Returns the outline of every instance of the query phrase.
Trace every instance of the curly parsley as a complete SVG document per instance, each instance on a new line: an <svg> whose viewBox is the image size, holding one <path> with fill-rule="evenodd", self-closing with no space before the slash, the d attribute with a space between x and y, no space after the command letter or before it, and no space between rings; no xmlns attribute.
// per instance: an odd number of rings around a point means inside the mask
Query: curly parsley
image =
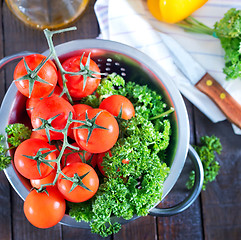
<svg viewBox="0 0 241 240"><path fill-rule="evenodd" d="M163 184L169 173L169 168L166 164L166 156L165 152L169 144L171 133L171 124L167 116L172 112L160 95L150 89L146 86L141 86L135 83L131 82L126 83L122 77L115 74L112 74L102 80L96 92L99 97L92 98L92 106L94 106L98 98L99 102L110 95L119 94L127 97L133 103L135 110L135 117L129 120L119 120L120 133L118 141L111 150L111 156L107 153L103 158L103 165L106 176L100 185L97 193L93 198L86 202L77 204L69 203L70 210L69 215L73 217L78 221L85 221L90 222L91 231L105 237L113 233L118 232L121 227L120 223L113 221L112 216L121 217L127 220L132 218L134 215L143 216L148 215L148 210L161 200ZM90 101L89 97L81 101ZM129 160L127 164L122 160Z"/></svg>
<svg viewBox="0 0 241 240"><path fill-rule="evenodd" d="M215 153L220 154L222 149L222 146L219 139L215 136L210 136L212 137L206 136L204 136L200 138L201 143L200 146L194 146L194 147L198 154L202 163L204 170L204 180L202 188L204 190L206 189L206 185L210 182L215 181L216 177L218 174L220 166L218 162L215 159ZM193 170L190 174L188 182L186 184L187 188L190 189L193 187L195 179L195 173Z"/></svg>
<svg viewBox="0 0 241 240"><path fill-rule="evenodd" d="M2 134L0 134L0 143L1 141L0 148L0 170L2 170L6 168L11 162L11 157L7 155L7 151L18 146L22 142L27 139L30 138L31 132L31 130L23 124L19 123L14 123L16 124L9 124L5 129L5 131L8 136L7 141L10 145L10 147L8 148L6 148L4 142L6 142L6 139L4 135Z"/></svg>
<svg viewBox="0 0 241 240"><path fill-rule="evenodd" d="M235 79L241 76L241 47L240 43L241 35L241 11L234 8L231 8L225 13L223 18L219 21L214 24L214 29L210 28L192 17L189 17L182 22L177 24L184 29L189 32L201 33L211 35L220 39L220 42L225 52L225 57L224 55L225 62L225 66L222 71L226 74L226 80Z"/></svg>

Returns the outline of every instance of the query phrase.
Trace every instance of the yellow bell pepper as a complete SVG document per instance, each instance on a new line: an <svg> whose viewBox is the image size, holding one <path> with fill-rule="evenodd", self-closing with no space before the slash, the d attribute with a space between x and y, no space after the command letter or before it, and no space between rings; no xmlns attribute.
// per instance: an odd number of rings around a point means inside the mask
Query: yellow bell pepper
<svg viewBox="0 0 241 240"><path fill-rule="evenodd" d="M154 17L161 21L168 23L176 23L184 19L189 16L195 11L206 3L209 0L147 0L147 4L150 11Z"/></svg>

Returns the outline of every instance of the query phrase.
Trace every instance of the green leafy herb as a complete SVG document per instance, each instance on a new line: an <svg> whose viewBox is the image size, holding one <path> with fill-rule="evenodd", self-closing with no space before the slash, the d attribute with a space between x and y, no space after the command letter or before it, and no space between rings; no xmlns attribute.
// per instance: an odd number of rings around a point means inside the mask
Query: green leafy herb
<svg viewBox="0 0 241 240"><path fill-rule="evenodd" d="M212 137L206 136L204 136L200 138L201 144L200 146L194 146L194 147L198 154L201 160L204 170L204 180L202 189L205 190L208 183L214 181L216 177L218 174L220 166L218 162L215 159L215 153L220 154L222 149L222 146L219 139L215 136L210 136ZM193 187L195 178L195 173L193 170L190 174L188 182L186 184L187 188L190 189Z"/></svg>
<svg viewBox="0 0 241 240"><path fill-rule="evenodd" d="M148 214L148 210L161 200L163 184L169 173L169 168L166 164L166 156L165 152L169 144L171 132L171 123L167 117L172 111L168 111L168 106L157 93L151 90L146 86L141 86L132 82L125 83L123 78L115 74L111 74L106 78L102 80L100 85L97 89L97 93L99 100L114 94L120 94L127 97L133 103L136 112L135 117L129 120L123 120L119 122L120 133L118 141L111 150L111 156L107 153L103 158L103 164L104 170L107 176L100 185L96 195L87 202L75 204L71 203L69 205L70 209L69 214L78 221L90 221L91 231L105 237L113 233L118 232L121 227L120 223L113 221L113 216L117 217L121 217L127 220L132 218L135 214L139 216L144 216ZM152 120L150 119L163 113L165 114ZM127 165L124 160L129 160Z"/></svg>
<svg viewBox="0 0 241 240"><path fill-rule="evenodd" d="M185 30L189 32L202 33L215 36L219 38L223 49L224 49L225 53L224 60L225 58L225 66L222 71L226 74L226 80L235 79L241 76L241 51L240 47L241 37L241 11L234 8L232 8L226 12L224 16L220 21L215 23L213 29L196 20L195 18L189 17L182 22L178 24L176 24L185 29Z"/></svg>
<svg viewBox="0 0 241 240"><path fill-rule="evenodd" d="M11 157L7 155L7 151L20 145L20 143L29 138L31 134L31 130L23 124L19 123L14 123L16 124L9 124L5 129L5 131L8 136L7 141L10 145L10 148L5 147L4 141L5 143L6 141L5 136L2 134L0 134L0 143L1 141L0 148L0 170L2 170L6 168L10 163L11 161Z"/></svg>

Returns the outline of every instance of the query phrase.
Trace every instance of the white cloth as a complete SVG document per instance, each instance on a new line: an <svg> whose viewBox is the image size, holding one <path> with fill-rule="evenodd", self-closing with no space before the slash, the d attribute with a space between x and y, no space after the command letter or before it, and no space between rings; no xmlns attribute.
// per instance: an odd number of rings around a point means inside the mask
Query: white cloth
<svg viewBox="0 0 241 240"><path fill-rule="evenodd" d="M226 81L222 70L224 66L224 51L221 46L219 39L207 35L201 34L187 33L182 29L173 24L166 24L155 19L149 12L146 4L146 0L97 0L95 7L95 11L99 24L101 32L101 38L115 41L123 43L138 49L153 58L171 77L182 94L198 108L213 122L223 121L227 118L223 114L207 96L195 88L183 74L176 67L160 35L160 31L172 37L198 61L232 96L241 104L241 79ZM220 20L228 9L233 8L241 9L241 0L209 0L205 5L193 13L192 16L212 28L214 23ZM236 126L232 125L236 134L241 134L241 129L237 128Z"/></svg>

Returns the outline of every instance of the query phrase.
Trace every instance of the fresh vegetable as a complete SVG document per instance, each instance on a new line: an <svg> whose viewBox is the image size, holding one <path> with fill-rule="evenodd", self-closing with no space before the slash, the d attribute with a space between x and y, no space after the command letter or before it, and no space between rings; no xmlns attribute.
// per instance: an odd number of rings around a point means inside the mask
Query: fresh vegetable
<svg viewBox="0 0 241 240"><path fill-rule="evenodd" d="M204 170L204 180L202 188L204 190L206 189L206 185L210 182L214 181L216 177L218 174L220 166L218 162L215 159L215 153L220 154L222 149L222 146L219 139L214 135L210 137L208 136L204 136L200 138L201 143L200 146L194 146L194 147L198 154L201 160ZM188 182L186 184L187 188L190 189L193 187L195 179L195 173L193 170L190 174Z"/></svg>
<svg viewBox="0 0 241 240"><path fill-rule="evenodd" d="M81 148L89 152L94 153L99 153L107 151L113 147L117 140L119 135L119 127L117 122L113 115L105 110L99 109L89 109L84 113L80 115L77 119L73 129L75 139Z"/></svg>
<svg viewBox="0 0 241 240"><path fill-rule="evenodd" d="M64 152L62 157L61 162L62 167L68 166L70 164L76 162L80 162L87 163L93 167L95 167L95 164L97 163L92 162L93 156L93 154L83 150L75 150L70 148L66 148ZM79 145L75 142L71 144L73 145L71 146L79 147Z"/></svg>
<svg viewBox="0 0 241 240"><path fill-rule="evenodd" d="M40 139L36 139L32 138L34 139L28 139L23 142L18 146L14 155L14 164L19 173L25 177L25 178L32 179L39 179L43 178L47 176L52 172L56 165L56 162L50 160L54 160L56 159L56 155L54 151L50 145L46 142Z"/></svg>
<svg viewBox="0 0 241 240"><path fill-rule="evenodd" d="M63 174L60 174L58 180L57 185L60 192L61 192L65 199L71 202L83 202L89 199L94 196L94 195L98 189L99 185L99 179L95 171L92 167L87 164L78 162L74 163L72 163L63 168L62 171ZM74 179L74 181L72 181L68 180L65 176L70 177Z"/></svg>
<svg viewBox="0 0 241 240"><path fill-rule="evenodd" d="M57 96L37 97L38 101L34 102L31 117L32 128L35 134L31 134L31 138L21 143L15 152L14 163L19 171L24 177L29 178L31 183L38 188L30 192L24 204L24 211L26 216L33 225L42 228L53 226L62 218L66 200L68 204L67 213L79 220L84 220L90 222L92 232L98 233L104 236L117 232L120 228L120 224L113 221L112 217L122 217L129 220L136 214L140 216L148 214L148 210L161 199L163 184L169 172L169 168L166 164L166 151L170 141L172 125L168 117L173 111L157 93L146 86L141 86L132 82L125 83L123 78L115 74L108 75L94 88L93 92L80 100L76 106L74 102L78 97L73 96L70 81L76 77L82 81L82 86L77 92L87 91L88 80L93 78L92 74L100 77L101 73L92 71L90 67L92 62L89 54L85 64L81 63L85 56L80 57L76 70L64 69L55 51L52 40L53 34L68 30L51 31L44 30L50 49L50 54L47 58L53 58L62 79L62 92ZM88 162L96 161L97 154L103 153L100 164L103 169L105 176L100 175L97 168L90 167ZM56 199L60 210L54 208L53 203ZM73 162L70 156L75 154L79 156ZM73 139L69 138L71 132L73 128ZM68 100L61 97L65 93ZM100 106L107 109L99 109ZM88 164L79 161L87 162Z"/></svg>
<svg viewBox="0 0 241 240"><path fill-rule="evenodd" d="M125 95L134 104L136 116L128 120L123 120L119 122L120 132L118 141L111 149L111 154L106 153L102 153L98 155L97 163L100 167L100 171L106 176L103 183L101 183L96 195L87 202L75 204L69 204L70 208L70 216L75 217L77 221L83 220L90 222L92 232L97 233L104 237L112 233L116 233L121 227L119 223L111 221L111 216L123 217L125 219L130 219L135 214L143 216L148 214L148 209L161 199L163 182L169 174L169 169L165 163L165 151L167 148L170 140L171 128L170 122L166 116L172 112L157 93L151 90L146 86L141 86L132 82L125 83L124 79L114 74L102 80L96 91L98 95L98 99L102 99L109 97L109 93ZM116 85L121 86L117 90Z"/></svg>
<svg viewBox="0 0 241 240"><path fill-rule="evenodd" d="M98 86L100 82L100 71L97 65L90 57L90 55L86 57L82 56L75 56L70 58L66 60L62 63L62 67L67 71L72 72L86 71L87 73L83 75L72 75L66 74L65 76L67 81L66 84L70 94L72 98L79 99L86 96L87 96L91 94L95 91ZM63 83L61 75L59 75L58 81L61 87L63 87Z"/></svg>
<svg viewBox="0 0 241 240"><path fill-rule="evenodd" d="M47 136L49 140L58 140L63 139L63 133L57 130L61 130L65 127L70 111L75 116L75 112L73 107L69 102L62 98L60 98L56 96L53 96L48 98L44 98L33 110L31 115L31 119L32 125L34 129L39 130L38 133L44 136Z"/></svg>
<svg viewBox="0 0 241 240"><path fill-rule="evenodd" d="M14 71L14 81L19 91L24 95L28 97L36 97L34 98L46 97L53 91L57 83L57 71L56 67L52 61L48 60L45 56L38 54L33 54L28 56L27 56L18 63ZM44 60L48 61L46 62Z"/></svg>
<svg viewBox="0 0 241 240"><path fill-rule="evenodd" d="M53 183L56 176L56 172L54 169L49 175L41 179L30 179L30 182L33 187L37 189L41 188L41 185Z"/></svg>
<svg viewBox="0 0 241 240"><path fill-rule="evenodd" d="M30 223L36 227L41 228L49 228L57 224L63 217L65 213L66 209L66 203L64 198L63 197L55 187L47 187L45 191L39 192L38 193L36 189L34 189L29 193L24 202L24 212L26 217Z"/></svg>
<svg viewBox="0 0 241 240"><path fill-rule="evenodd" d="M31 131L28 127L23 124L19 123L14 123L16 124L10 124L5 128L5 132L8 136L7 141L10 145L10 147L8 148L3 144L2 144L5 140L6 142L5 136L2 134L0 134L0 171L6 168L11 162L11 157L7 155L8 150L18 147L20 144L22 142L29 138L30 138Z"/></svg>
<svg viewBox="0 0 241 240"><path fill-rule="evenodd" d="M204 5L207 1L208 0L171 0L167 1L163 0L147 0L147 4L150 11L154 17L161 21L168 23L176 23L184 19L189 16L195 11Z"/></svg>
<svg viewBox="0 0 241 240"><path fill-rule="evenodd" d="M225 52L224 61L225 59L225 66L223 69L223 71L226 76L226 80L235 79L241 76L241 49L240 45L241 31L240 32L241 26L241 11L234 8L229 9L222 19L214 24L214 28L211 28L200 22L194 18L190 17L186 19L182 22L177 25L183 28L189 32L200 33L207 34L219 38L221 45Z"/></svg>
<svg viewBox="0 0 241 240"><path fill-rule="evenodd" d="M126 120L131 119L135 114L135 110L132 103L131 104L130 100L125 97L121 95L113 95L106 98L101 102L99 107L100 109L104 109L111 113L114 116L122 118Z"/></svg>
<svg viewBox="0 0 241 240"><path fill-rule="evenodd" d="M26 109L29 116L31 119L31 114L33 110L36 106L43 98L35 98L31 97L27 99L26 104ZM54 90L50 93L47 97L55 96L60 97L62 92L61 88L59 86L55 86ZM66 100L68 100L66 96L66 95L61 96Z"/></svg>

